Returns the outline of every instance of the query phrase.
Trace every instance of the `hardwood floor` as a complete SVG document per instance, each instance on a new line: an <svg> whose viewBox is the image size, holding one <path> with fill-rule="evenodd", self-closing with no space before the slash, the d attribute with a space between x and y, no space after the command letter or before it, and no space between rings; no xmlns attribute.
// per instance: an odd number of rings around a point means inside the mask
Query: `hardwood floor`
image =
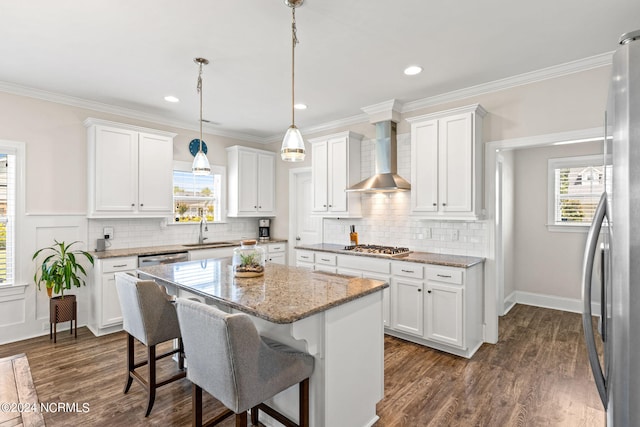
<svg viewBox="0 0 640 427"><path fill-rule="evenodd" d="M387 336L385 340L385 398L378 405L379 420L375 427L419 426L604 426L604 415L590 371L583 342L580 315L528 306L518 305L500 320L500 342L495 345L484 344L471 360L464 359ZM46 336L0 346L0 358L20 353L27 353L34 383L41 402L55 402L89 404L88 412L70 413L65 411L44 414L47 426L148 426L158 425L189 426L191 413L191 385L186 378L158 389L152 414L145 420L146 392L135 382L127 396L122 393L125 381L125 334L119 333L96 338L85 328L80 328L76 341L66 332L59 334L57 345ZM204 402L205 417L222 410L221 405L205 393ZM159 378L175 372L175 364L168 359L159 363ZM139 345L137 357L144 357L144 348ZM233 420L228 420L223 426L233 426Z"/></svg>

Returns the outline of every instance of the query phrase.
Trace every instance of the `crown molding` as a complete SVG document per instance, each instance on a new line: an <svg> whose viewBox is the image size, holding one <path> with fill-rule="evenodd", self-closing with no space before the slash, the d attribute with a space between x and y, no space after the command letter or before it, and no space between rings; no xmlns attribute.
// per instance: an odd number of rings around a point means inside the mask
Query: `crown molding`
<svg viewBox="0 0 640 427"><path fill-rule="evenodd" d="M363 111L376 112L392 111L405 113L471 97L555 78L592 69L610 65L612 61L613 51L606 53L502 79L409 102L402 104L395 100L386 101L363 108ZM131 118L194 131L198 131L199 127L194 123L171 120L161 116L125 108L18 85L0 81L0 91L105 113L114 114ZM300 129L303 134L312 134L329 131L342 127L370 122L369 114L364 113ZM279 134L268 137L262 137L238 132L219 130L203 124L206 133L253 143L268 144L276 142L283 138L283 134Z"/></svg>
<svg viewBox="0 0 640 427"><path fill-rule="evenodd" d="M391 100L360 108L360 109L368 115L370 123L376 123L382 121L389 121L400 122L400 113L403 106L397 99L391 99Z"/></svg>
<svg viewBox="0 0 640 427"><path fill-rule="evenodd" d="M610 65L612 61L613 51L598 55L514 76L438 95L404 103L394 103L395 100L386 101L362 108L366 113L385 111L384 108L391 109L405 113L467 98L529 84ZM369 122L369 114L361 114L341 120L337 120L300 130L304 133L311 133L329 131L339 127ZM273 137L268 139L272 142L278 139Z"/></svg>
<svg viewBox="0 0 640 427"><path fill-rule="evenodd" d="M199 126L195 123L186 122L168 119L159 115L147 113L140 111L70 96L0 81L0 92L4 92L8 93L76 107L104 113L113 114L130 118L193 131L199 131ZM266 138L259 137L243 133L215 129L203 122L203 128L208 134L231 138L249 142L260 143L266 143Z"/></svg>
<svg viewBox="0 0 640 427"><path fill-rule="evenodd" d="M602 54L526 73L521 74L491 82L478 85L414 101L406 102L400 112L404 113L480 95L538 82L563 76L609 65L612 63L613 51Z"/></svg>

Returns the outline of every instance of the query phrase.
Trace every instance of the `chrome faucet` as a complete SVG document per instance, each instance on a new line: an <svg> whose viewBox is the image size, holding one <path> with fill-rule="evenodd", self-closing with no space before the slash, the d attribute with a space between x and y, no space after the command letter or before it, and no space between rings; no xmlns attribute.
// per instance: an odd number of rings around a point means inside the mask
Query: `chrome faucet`
<svg viewBox="0 0 640 427"><path fill-rule="evenodd" d="M208 231L208 224L205 215L203 211L199 225L199 233L198 242L199 244L203 244L205 239L206 241L208 238L204 236L203 232L203 228L204 226L204 231Z"/></svg>

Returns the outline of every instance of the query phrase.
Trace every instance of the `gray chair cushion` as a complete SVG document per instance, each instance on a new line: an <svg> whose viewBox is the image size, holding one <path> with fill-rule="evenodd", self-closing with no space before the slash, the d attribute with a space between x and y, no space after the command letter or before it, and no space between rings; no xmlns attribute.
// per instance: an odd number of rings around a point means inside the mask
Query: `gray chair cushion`
<svg viewBox="0 0 640 427"><path fill-rule="evenodd" d="M229 314L208 305L178 297L176 303L185 352L188 363L187 377L193 382L222 402L226 407L237 413L245 411L309 377L313 373L314 361L313 356L260 336L250 317L245 314Z"/></svg>
<svg viewBox="0 0 640 427"><path fill-rule="evenodd" d="M123 318L123 329L147 346L155 345L168 340L180 337L180 330L175 307L165 288L158 285L155 281L143 280L126 273L116 273L116 285Z"/></svg>

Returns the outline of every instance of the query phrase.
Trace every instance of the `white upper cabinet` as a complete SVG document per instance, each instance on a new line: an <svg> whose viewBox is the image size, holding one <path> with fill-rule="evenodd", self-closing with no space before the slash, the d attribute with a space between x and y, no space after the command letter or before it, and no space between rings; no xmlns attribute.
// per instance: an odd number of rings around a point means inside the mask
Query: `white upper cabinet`
<svg viewBox="0 0 640 427"><path fill-rule="evenodd" d="M411 123L411 209L413 215L428 218L453 219L478 219L482 217L482 174L483 170L482 133L482 119L487 113L479 104L406 119Z"/></svg>
<svg viewBox="0 0 640 427"><path fill-rule="evenodd" d="M172 215L173 138L176 134L95 119L86 119L85 124L88 130L88 216L93 218L108 217L156 217Z"/></svg>
<svg viewBox="0 0 640 427"><path fill-rule="evenodd" d="M360 194L344 192L349 187L361 181L360 166L360 151L362 136L352 132L344 132L310 140L312 155L312 177L313 197L312 213L328 217L361 217Z"/></svg>
<svg viewBox="0 0 640 427"><path fill-rule="evenodd" d="M275 203L275 153L241 146L227 147L228 165L228 217L256 217L275 216L276 212Z"/></svg>

